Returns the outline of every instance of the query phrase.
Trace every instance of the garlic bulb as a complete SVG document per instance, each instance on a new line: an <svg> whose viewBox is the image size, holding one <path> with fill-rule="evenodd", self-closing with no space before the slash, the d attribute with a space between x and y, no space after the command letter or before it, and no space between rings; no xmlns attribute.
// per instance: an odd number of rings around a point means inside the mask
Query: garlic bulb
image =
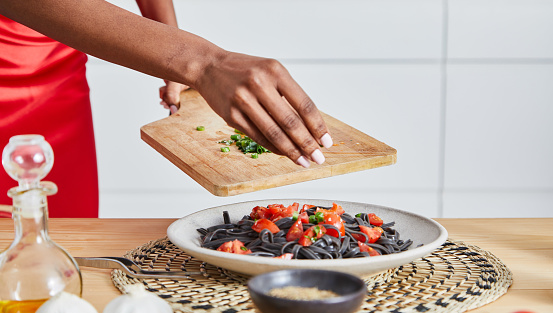
<svg viewBox="0 0 553 313"><path fill-rule="evenodd" d="M154 312L159 313L173 313L173 310L167 302L156 295L147 291L142 284L125 285L125 294L118 297L111 301L104 309L103 313L150 313Z"/></svg>
<svg viewBox="0 0 553 313"><path fill-rule="evenodd" d="M82 313L98 313L96 309L87 301L73 294L65 292L62 292L51 298L39 307L36 313L73 313L77 312Z"/></svg>

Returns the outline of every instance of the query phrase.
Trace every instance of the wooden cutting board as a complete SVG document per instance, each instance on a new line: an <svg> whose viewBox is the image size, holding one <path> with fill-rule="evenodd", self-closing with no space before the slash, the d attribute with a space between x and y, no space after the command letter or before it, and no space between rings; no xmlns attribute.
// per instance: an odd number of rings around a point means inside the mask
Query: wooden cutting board
<svg viewBox="0 0 553 313"><path fill-rule="evenodd" d="M219 196L229 196L338 175L394 164L397 153L395 149L322 112L335 145L329 149L321 148L327 161L321 165L313 164L308 168L301 167L285 157L270 153L260 154L258 159L252 159L249 154L244 154L234 145L230 146L230 152L223 153L220 148L225 145L217 142L224 140L229 140L234 131L224 120L215 113L196 90L187 90L181 94L181 106L178 112L166 118L146 125L141 128L141 138L179 168L214 195ZM205 131L197 131L196 126L205 126Z"/></svg>

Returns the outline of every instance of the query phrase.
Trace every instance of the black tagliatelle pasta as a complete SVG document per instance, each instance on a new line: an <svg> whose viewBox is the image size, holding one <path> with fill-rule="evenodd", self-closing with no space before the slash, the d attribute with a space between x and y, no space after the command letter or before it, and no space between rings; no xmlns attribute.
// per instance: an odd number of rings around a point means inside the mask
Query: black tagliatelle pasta
<svg viewBox="0 0 553 313"><path fill-rule="evenodd" d="M222 244L239 241L241 245L236 253L267 257L281 257L287 255L289 259L333 259L365 257L397 253L407 250L412 243L410 239L402 240L398 231L392 229L396 222L383 223L381 219L377 217L380 221L380 227L371 224L369 214L359 213L355 217L345 213L340 215L345 231L343 235L335 225L326 224L321 221L317 224L313 223L315 215L323 215L332 208L318 206L304 210L310 218L310 222L301 224L305 232L314 227L326 229L326 233L319 238L309 237L311 241L306 247L304 240L303 245L301 239L287 240L287 234L299 218L297 212L292 216L280 218L273 223L279 228L275 234L268 229L263 229L258 232L251 227L257 222L250 216L246 215L236 223L231 223L227 210L223 214L223 224L197 229L201 236L201 246L210 249L231 252L230 250L221 250ZM380 233L378 240L371 238L370 232L377 229Z"/></svg>

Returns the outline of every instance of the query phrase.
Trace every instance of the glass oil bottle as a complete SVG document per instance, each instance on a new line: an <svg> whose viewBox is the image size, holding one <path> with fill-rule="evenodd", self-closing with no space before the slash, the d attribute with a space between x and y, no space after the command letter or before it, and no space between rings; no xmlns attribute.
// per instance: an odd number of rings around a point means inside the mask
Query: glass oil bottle
<svg viewBox="0 0 553 313"><path fill-rule="evenodd" d="M2 163L7 173L14 179L18 181L19 185L10 189L8 194L13 200L13 206L12 217L15 225L15 235L12 244L0 254L0 313L34 313L43 302L63 291L81 296L82 290L82 278L78 266L72 257L64 250L50 239L48 232L48 217L47 196L57 193L57 186L53 183L40 181L51 170L54 161L52 147L39 135L20 135L11 138L2 155Z"/></svg>

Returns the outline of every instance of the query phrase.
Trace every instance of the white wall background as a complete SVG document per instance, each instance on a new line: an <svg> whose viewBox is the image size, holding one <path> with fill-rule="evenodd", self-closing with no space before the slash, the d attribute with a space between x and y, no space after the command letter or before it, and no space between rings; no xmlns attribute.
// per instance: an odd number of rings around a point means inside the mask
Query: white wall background
<svg viewBox="0 0 553 313"><path fill-rule="evenodd" d="M231 197L220 198L212 195L142 141L139 132L140 126L168 116L159 104L158 91L162 81L91 57L88 66L94 116L100 180L100 217L178 217L212 206L256 199L301 197L356 201L390 206L419 213L431 217L553 217L553 0L290 0L270 1L248 0L174 0L180 27L201 36L229 50L276 58L284 64L322 110L398 149L398 163L392 166ZM118 0L115 4L137 13L136 4L130 0Z"/></svg>

